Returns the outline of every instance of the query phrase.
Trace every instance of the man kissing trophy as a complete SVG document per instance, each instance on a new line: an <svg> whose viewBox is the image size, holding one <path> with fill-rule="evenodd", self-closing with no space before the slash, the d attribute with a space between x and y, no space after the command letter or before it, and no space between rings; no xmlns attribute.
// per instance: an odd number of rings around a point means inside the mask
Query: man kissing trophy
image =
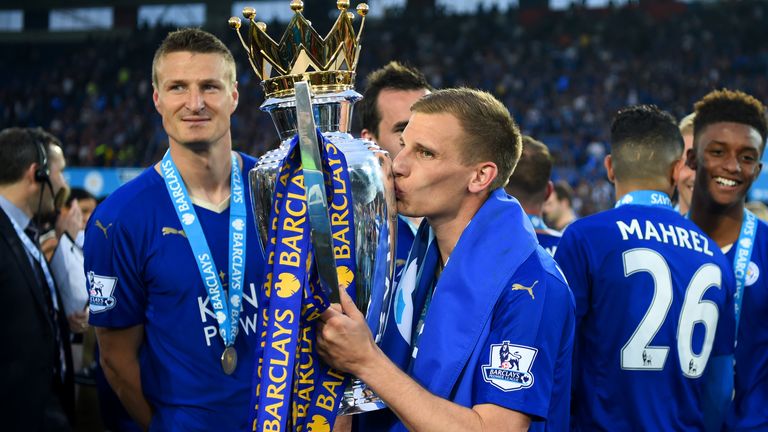
<svg viewBox="0 0 768 432"><path fill-rule="evenodd" d="M256 10L245 7L242 15L250 22L244 39L240 32L241 20L233 16L228 23L235 29L264 88L266 99L260 108L270 114L282 141L280 147L263 155L250 175L256 217L267 259L260 308L259 330L261 337L251 405L252 430L332 430L336 415L346 415L383 408L383 404L360 380L349 379L321 362L314 348L317 317L333 302L339 302L339 289L346 289L364 314L378 344L385 324L393 272L397 219L390 157L372 142L353 138L348 132L354 103L362 98L353 87L367 5L361 2L356 9L362 21L356 35L348 0L336 1L340 14L326 38L320 36L302 14L303 1L293 0L290 5L295 14L278 44L266 32L266 24L255 21Z"/></svg>

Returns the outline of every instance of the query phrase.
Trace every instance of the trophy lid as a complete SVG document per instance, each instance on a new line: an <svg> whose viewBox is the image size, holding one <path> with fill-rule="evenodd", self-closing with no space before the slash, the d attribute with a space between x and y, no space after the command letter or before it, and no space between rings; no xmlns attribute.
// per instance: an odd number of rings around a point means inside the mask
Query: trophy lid
<svg viewBox="0 0 768 432"><path fill-rule="evenodd" d="M362 18L360 26L356 35L353 24L354 14L348 11L350 4L348 0L338 0L337 4L340 14L327 36L323 38L303 15L303 2L299 0L291 0L290 7L295 13L278 44L266 33L267 25L263 22L255 22L256 10L251 7L243 8L243 16L250 21L245 40L240 32L241 20L236 17L229 18L229 24L236 32L248 56L250 64L262 83L267 98L285 99L294 96L294 83L298 81L306 81L310 83L314 95L329 93L341 93L354 87L355 72L360 52L360 38L369 6L364 3L358 4L356 11Z"/></svg>

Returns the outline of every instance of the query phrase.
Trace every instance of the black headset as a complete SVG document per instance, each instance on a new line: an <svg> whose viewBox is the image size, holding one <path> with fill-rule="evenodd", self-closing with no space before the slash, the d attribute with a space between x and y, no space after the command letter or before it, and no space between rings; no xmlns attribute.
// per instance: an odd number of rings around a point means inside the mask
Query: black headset
<svg viewBox="0 0 768 432"><path fill-rule="evenodd" d="M35 144L36 149L38 166L35 170L34 175L34 180L39 183L43 184L40 190L38 209L39 209L42 202L45 185L47 185L50 191L52 196L54 196L53 186L50 180L50 168L48 164L48 154L46 150L46 146L47 140L41 128L35 129L27 129L29 136ZM42 225L42 215L38 212L35 216L36 223L40 226Z"/></svg>
<svg viewBox="0 0 768 432"><path fill-rule="evenodd" d="M49 182L50 174L50 168L48 165L48 158L42 138L42 137L38 130L29 130L29 134L35 143L37 155L37 160L38 166L34 174L35 181L41 183L45 183Z"/></svg>

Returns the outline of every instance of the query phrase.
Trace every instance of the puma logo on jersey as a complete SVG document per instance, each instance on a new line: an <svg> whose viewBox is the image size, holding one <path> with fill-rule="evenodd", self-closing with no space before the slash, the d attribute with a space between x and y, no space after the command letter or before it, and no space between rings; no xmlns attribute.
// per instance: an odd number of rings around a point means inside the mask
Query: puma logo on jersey
<svg viewBox="0 0 768 432"><path fill-rule="evenodd" d="M175 234L187 238L186 233L182 230L177 229L170 227L163 227L162 230L162 234L163 236Z"/></svg>
<svg viewBox="0 0 768 432"><path fill-rule="evenodd" d="M512 291L514 291L523 290L528 292L532 299L536 299L535 298L533 291L534 286L538 283L538 279L530 287L527 287L517 283L512 284Z"/></svg>
<svg viewBox="0 0 768 432"><path fill-rule="evenodd" d="M114 224L110 223L105 227L100 220L96 220L95 225L98 228L104 233L106 240L108 237L108 235L107 230Z"/></svg>

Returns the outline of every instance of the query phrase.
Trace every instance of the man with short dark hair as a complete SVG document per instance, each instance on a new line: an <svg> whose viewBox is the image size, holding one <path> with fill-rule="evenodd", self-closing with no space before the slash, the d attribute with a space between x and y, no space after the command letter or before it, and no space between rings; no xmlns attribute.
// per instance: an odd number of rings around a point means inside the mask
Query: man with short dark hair
<svg viewBox="0 0 768 432"><path fill-rule="evenodd" d="M432 90L424 75L416 69L393 61L383 67L372 72L367 77L363 98L356 106L356 112L362 126L361 136L374 142L389 153L393 160L400 151L400 136L407 125L411 114L410 107L418 100ZM398 219L398 231L395 272L395 284L399 278L421 220L420 218L410 218L400 215Z"/></svg>
<svg viewBox="0 0 768 432"><path fill-rule="evenodd" d="M3 323L0 338L4 345L0 363L0 387L2 391L2 422L4 430L23 430L70 431L74 405L73 371L68 329L61 298L48 265L40 249L37 237L39 231L35 221L55 211L54 198L67 188L62 172L66 164L59 140L40 129L8 128L0 132L0 253L3 270L0 274L0 289L3 294Z"/></svg>
<svg viewBox="0 0 768 432"><path fill-rule="evenodd" d="M620 110L611 124L611 152L605 159L606 170L616 189L616 208L580 219L571 224L564 232L555 256L576 297L576 337L574 362L572 427L577 430L717 430L727 404L734 335L733 298L733 278L725 257L701 230L674 210L669 197L674 187L673 175L683 148L682 137L672 117L654 106L640 105Z"/></svg>
<svg viewBox="0 0 768 432"><path fill-rule="evenodd" d="M548 197L543 206L543 214L547 225L558 231L562 231L571 223L577 219L573 206L574 192L568 181L561 180L554 183L553 193Z"/></svg>
<svg viewBox="0 0 768 432"><path fill-rule="evenodd" d="M552 255L554 255L562 233L550 229L543 220L543 204L553 192L554 186L550 179L553 162L547 146L529 136L523 136L522 140L523 148L520 160L509 181L505 188L507 192L519 201L534 228L540 245Z"/></svg>
<svg viewBox="0 0 768 432"><path fill-rule="evenodd" d="M687 165L696 171L690 214L692 220L708 234L724 252L736 278L736 291L735 295L737 332L735 358L735 394L724 430L768 430L768 352L765 348L768 344L768 278L765 273L768 266L768 226L745 209L746 194L763 167L761 161L768 132L764 105L755 98L740 91L717 90L711 92L695 104L694 135L693 149L687 153Z"/></svg>
<svg viewBox="0 0 768 432"><path fill-rule="evenodd" d="M184 29L170 33L158 49L153 62L153 100L169 139L169 149L161 161L110 195L95 211L86 228L85 265L89 282L91 322L96 328L104 373L128 412L143 429L180 431L199 430L234 431L248 430L248 408L255 357L258 289L261 284L263 260L253 220L249 182L242 180L255 163L255 159L232 150L230 117L239 103L234 61L227 47L217 37L198 29Z"/></svg>
<svg viewBox="0 0 768 432"><path fill-rule="evenodd" d="M427 95L412 106L413 114L401 138L402 149L393 162L398 210L403 215L424 217L397 290L380 350L374 342L364 318L347 294L343 292L341 304L324 312L318 338L319 351L332 366L358 376L383 399L394 414L388 421L362 425L361 430L480 430L567 429L574 311L572 295L550 255L538 246L533 229L519 204L502 189L520 157L521 146L519 130L504 106L490 94L471 89L447 89ZM502 362L501 349L506 345L515 361Z"/></svg>
<svg viewBox="0 0 768 432"><path fill-rule="evenodd" d="M356 104L356 113L361 125L361 136L377 143L380 147L389 152L393 160L400 151L400 136L407 125L410 117L410 107L419 99L433 90L423 74L417 69L392 61L383 67L372 72L366 77L366 84L362 100Z"/></svg>

